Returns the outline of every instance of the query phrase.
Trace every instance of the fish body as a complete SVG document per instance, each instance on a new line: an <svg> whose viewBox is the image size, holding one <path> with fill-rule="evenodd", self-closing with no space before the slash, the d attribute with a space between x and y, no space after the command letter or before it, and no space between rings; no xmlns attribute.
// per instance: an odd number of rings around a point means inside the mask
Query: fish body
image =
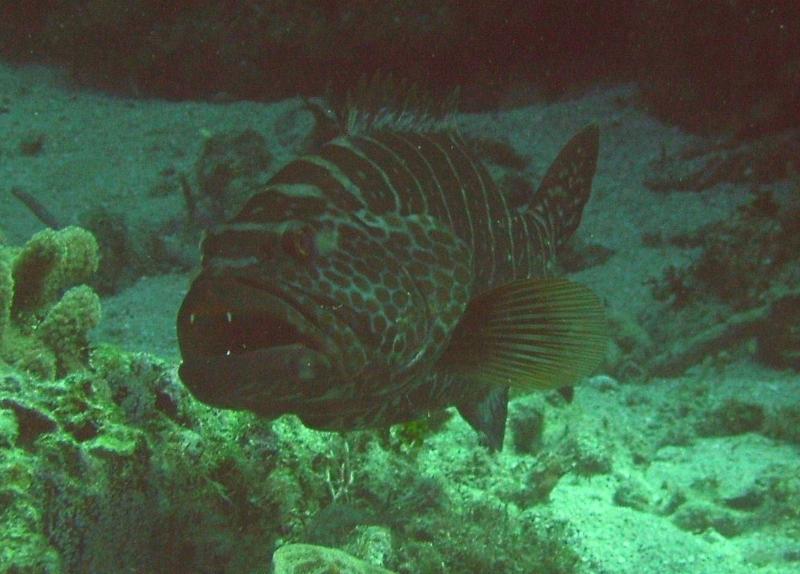
<svg viewBox="0 0 800 574"><path fill-rule="evenodd" d="M592 125L573 137L552 165L536 194L517 206L500 190L470 146L455 129L427 122L365 121L366 127L348 130L321 146L317 153L290 161L228 222L209 231L204 241L202 266L178 314L178 333L183 360L179 375L198 400L223 408L245 409L270 418L293 412L314 429L341 430L380 427L415 419L453 404L494 449L503 443L508 387L545 388L571 383L596 365L602 349L602 308L588 289L549 276L555 252L577 228L597 162L598 130Z"/></svg>

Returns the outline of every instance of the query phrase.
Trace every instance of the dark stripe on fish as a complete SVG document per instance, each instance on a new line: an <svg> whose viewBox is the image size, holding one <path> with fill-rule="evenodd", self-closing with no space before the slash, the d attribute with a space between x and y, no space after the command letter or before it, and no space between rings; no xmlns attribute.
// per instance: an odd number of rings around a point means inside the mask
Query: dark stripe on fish
<svg viewBox="0 0 800 574"><path fill-rule="evenodd" d="M316 217L325 212L327 205L326 200L321 197L302 195L288 195L276 187L270 186L267 190L252 197L244 206L233 222L281 222L290 220Z"/></svg>
<svg viewBox="0 0 800 574"><path fill-rule="evenodd" d="M379 133L371 137L360 138L365 151L376 160L387 166L386 173L399 199L398 210L402 215L427 212L427 201L419 181L397 149L397 142L391 137L395 134Z"/></svg>
<svg viewBox="0 0 800 574"><path fill-rule="evenodd" d="M528 228L529 236L529 241L535 244L539 248L535 251L539 256L538 261L532 260L533 265L539 264L543 270L549 261L554 258L556 246L556 240L554 236L554 223L550 214L545 213L541 213L535 210L531 210L524 214L524 221Z"/></svg>
<svg viewBox="0 0 800 574"><path fill-rule="evenodd" d="M419 198L418 184L403 161L379 136L375 137L359 137L352 142L368 160L382 172L385 182L389 189L393 198L394 208L403 215L414 212L407 209L410 199ZM419 208L423 206L417 201L413 203Z"/></svg>
<svg viewBox="0 0 800 574"><path fill-rule="evenodd" d="M346 212L352 212L364 207L361 197L355 193L353 189L346 188L345 183L335 176L329 167L320 162L315 161L313 157L294 160L273 176L269 183L270 185L291 184L303 184L316 186L329 201L338 208ZM270 201L266 197L264 201Z"/></svg>
<svg viewBox="0 0 800 574"><path fill-rule="evenodd" d="M425 143L421 153L425 153L428 161L435 173L438 181L452 228L459 237L468 239L468 243L472 241L468 212L472 206L465 205L462 199L463 195L461 188L460 174L456 173L453 168L450 159L452 143L448 139L437 134L423 136Z"/></svg>
<svg viewBox="0 0 800 574"><path fill-rule="evenodd" d="M476 268L476 281L483 286L542 272L553 251L553 224L547 211L540 208L525 213L510 209L482 163L473 159L462 139L452 132L421 133L380 131L366 136L356 136L335 140L323 146L318 155L295 160L278 172L270 182L270 188L250 199L234 222L280 222L317 216L324 211L327 201L348 214L365 209L377 215L393 211L401 214L428 213L450 228L470 246L475 261L486 262ZM571 172L549 176L556 185L575 176ZM210 239L211 251L222 254L228 249ZM297 195L279 190L282 186L305 186L306 190L298 187Z"/></svg>
<svg viewBox="0 0 800 574"><path fill-rule="evenodd" d="M348 178L355 188L359 190L361 199L370 211L378 215L383 214L396 208L394 196L384 181L384 177L379 167L366 159L353 144L355 142L351 139L339 142L335 141L323 147L319 154L321 158L333 164Z"/></svg>
<svg viewBox="0 0 800 574"><path fill-rule="evenodd" d="M534 270L532 265L531 246L533 239L530 234L526 218L522 214L516 213L514 215L515 220L512 229L513 238L512 243L513 249L512 256L516 264L516 270L519 277L526 277L532 275Z"/></svg>
<svg viewBox="0 0 800 574"><path fill-rule="evenodd" d="M516 261L511 257L496 258L497 253L511 254L513 245L511 213L503 197L482 164L472 159L460 137L451 133L420 134L411 132L379 132L369 137L352 137L345 143L335 143L322 150L323 157L335 164L360 189L364 201L375 213L393 209L403 214L428 212L449 227L471 247L476 259L489 262L478 270L481 283L490 284L499 276L509 279L517 277Z"/></svg>
<svg viewBox="0 0 800 574"><path fill-rule="evenodd" d="M404 160L409 170L419 183L420 193L426 200L428 213L449 226L451 221L441 186L437 177L435 168L431 165L428 153L424 150L429 145L419 134L411 133L403 133L401 134L391 134L395 143L392 147Z"/></svg>
<svg viewBox="0 0 800 574"><path fill-rule="evenodd" d="M403 134L430 173L430 179L425 187L432 213L451 226L458 236L473 247L475 260L488 263L476 269L480 284L488 285L495 281L499 264L511 279L511 269L507 262L497 260L496 253L506 253L510 247L507 227L508 211L501 195L482 166L476 163L464 150L463 142L454 135L445 133L430 134Z"/></svg>

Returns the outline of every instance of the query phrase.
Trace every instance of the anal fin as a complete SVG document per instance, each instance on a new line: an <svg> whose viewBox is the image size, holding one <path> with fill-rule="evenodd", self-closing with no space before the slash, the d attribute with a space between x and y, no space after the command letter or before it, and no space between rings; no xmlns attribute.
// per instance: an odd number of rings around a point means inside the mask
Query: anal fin
<svg viewBox="0 0 800 574"><path fill-rule="evenodd" d="M508 387L487 387L487 393L478 400L466 401L457 405L459 413L482 437L489 449L493 451L498 451L502 449L505 432L506 421L507 417Z"/></svg>

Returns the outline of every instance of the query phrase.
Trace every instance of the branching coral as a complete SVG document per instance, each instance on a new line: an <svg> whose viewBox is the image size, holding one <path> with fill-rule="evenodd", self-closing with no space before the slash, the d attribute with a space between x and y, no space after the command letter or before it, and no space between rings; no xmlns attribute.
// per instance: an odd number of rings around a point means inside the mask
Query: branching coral
<svg viewBox="0 0 800 574"><path fill-rule="evenodd" d="M72 226L58 230L46 229L36 234L28 241L15 258L13 266L14 291L13 308L14 312L28 312L45 308L54 303L63 290L88 281L96 271L99 263L98 246L93 234L81 228Z"/></svg>
<svg viewBox="0 0 800 574"><path fill-rule="evenodd" d="M37 329L40 339L57 354L60 372L67 372L77 369L84 361L85 350L88 345L88 334L91 329L97 326L100 320L101 310L100 300L97 294L89 287L85 285L70 288L59 301L49 310Z"/></svg>
<svg viewBox="0 0 800 574"><path fill-rule="evenodd" d="M88 342L88 333L100 320L100 300L90 287L81 284L89 280L98 267L99 259L97 242L91 233L77 226L57 230L48 229L35 234L20 250L7 247L0 248L0 358L42 379L47 379L76 370L83 363Z"/></svg>

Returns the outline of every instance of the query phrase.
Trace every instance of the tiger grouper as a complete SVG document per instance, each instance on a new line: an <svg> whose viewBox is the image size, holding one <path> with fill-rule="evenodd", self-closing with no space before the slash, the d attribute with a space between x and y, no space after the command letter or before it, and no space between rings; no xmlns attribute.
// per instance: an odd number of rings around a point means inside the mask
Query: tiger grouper
<svg viewBox="0 0 800 574"><path fill-rule="evenodd" d="M335 115L340 130L314 153L288 162L230 221L208 230L202 246L202 266L179 311L177 325L182 360L179 376L197 399L215 407L248 410L270 419L293 412L309 427L327 430L373 429L416 419L453 405L493 450L503 447L509 389L548 389L571 385L595 369L605 349L605 320L601 302L588 288L552 274L555 253L576 230L589 195L598 157L599 129L587 126L567 143L544 176L538 190L521 200L501 190L469 143L447 118L405 108L370 110L353 100Z"/></svg>

